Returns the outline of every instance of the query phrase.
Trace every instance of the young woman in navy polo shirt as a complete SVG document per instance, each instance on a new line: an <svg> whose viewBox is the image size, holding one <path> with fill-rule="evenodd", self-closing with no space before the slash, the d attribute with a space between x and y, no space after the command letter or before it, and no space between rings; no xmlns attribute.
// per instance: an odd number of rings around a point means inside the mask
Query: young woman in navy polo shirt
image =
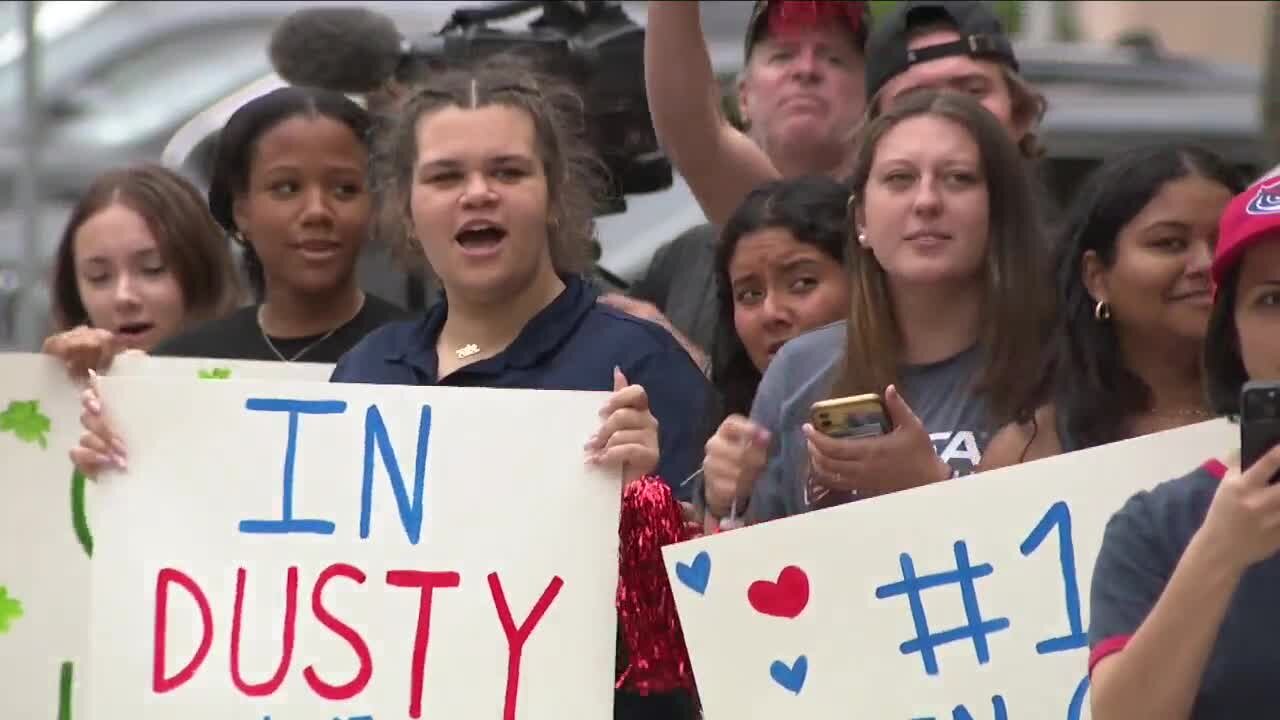
<svg viewBox="0 0 1280 720"><path fill-rule="evenodd" d="M668 331L601 303L579 274L586 268L597 194L583 140L572 132L577 97L514 62L496 59L479 66L435 74L410 97L387 133L377 158L384 196L383 219L406 229L406 252L423 257L439 278L444 298L419 319L388 324L370 333L339 360L331 378L335 382L594 391L613 391L598 433L586 442L587 461L625 466L629 480L655 472L677 490L700 463L711 398L710 383ZM112 464L118 450L92 390L86 397L86 438L72 455L86 475ZM615 702L615 718L679 719L693 715L691 697L682 691L641 696L622 691Z"/></svg>
<svg viewBox="0 0 1280 720"><path fill-rule="evenodd" d="M581 275L589 267L591 241L603 178L574 128L582 125L573 115L580 102L571 92L507 59L472 68L437 74L407 102L385 134L375 160L377 182L385 193L379 211L384 223L405 227L405 254L425 261L443 287L443 299L418 319L388 325L373 332L339 360L331 380L341 382L597 391L614 389L615 368L644 395L635 409L650 407L660 426L659 474L676 489L699 465L711 401L711 384L667 330L601 303Z"/></svg>
<svg viewBox="0 0 1280 720"><path fill-rule="evenodd" d="M1280 447L1276 447L1242 473L1236 460L1212 460L1187 475L1135 495L1108 523L1094 571L1091 594L1090 656L1092 715L1095 720L1158 718L1214 719L1274 716L1280 709L1280 644L1280 618L1280 485L1268 482L1280 472ZM1262 182L1234 198L1223 214L1212 270L1217 292L1206 341L1205 372L1211 405L1222 414L1239 415L1239 391L1246 380L1280 380L1280 190Z"/></svg>

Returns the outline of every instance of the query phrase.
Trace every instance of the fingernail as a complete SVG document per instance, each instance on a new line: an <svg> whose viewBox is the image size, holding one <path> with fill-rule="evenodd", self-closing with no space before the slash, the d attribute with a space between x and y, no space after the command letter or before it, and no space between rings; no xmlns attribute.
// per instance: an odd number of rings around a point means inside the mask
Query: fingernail
<svg viewBox="0 0 1280 720"><path fill-rule="evenodd" d="M110 444L116 455L122 458L127 457L127 451L121 440L113 438Z"/></svg>
<svg viewBox="0 0 1280 720"><path fill-rule="evenodd" d="M86 403L87 407L92 413L96 415L101 414L101 405L99 401L93 398L89 398Z"/></svg>
<svg viewBox="0 0 1280 720"><path fill-rule="evenodd" d="M124 457L118 454L114 454L112 459L113 463L117 467L121 470L127 470L127 463Z"/></svg>

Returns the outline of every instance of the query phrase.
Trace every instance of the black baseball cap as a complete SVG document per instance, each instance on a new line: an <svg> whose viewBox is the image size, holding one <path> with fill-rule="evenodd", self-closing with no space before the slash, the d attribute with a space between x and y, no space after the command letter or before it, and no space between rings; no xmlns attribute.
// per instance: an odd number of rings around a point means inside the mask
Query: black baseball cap
<svg viewBox="0 0 1280 720"><path fill-rule="evenodd" d="M773 21L788 14L807 16L810 22L817 23L834 20L844 23L853 32L858 50L865 50L871 20L870 3L858 0L755 0L747 27L744 50L744 61L749 58L754 45L767 33Z"/></svg>
<svg viewBox="0 0 1280 720"><path fill-rule="evenodd" d="M897 4L887 16L877 21L871 30L866 47L866 91L868 99L872 98L887 81L916 64L944 57L963 55L1002 62L1016 71L1018 66L1012 45L1000 20L987 3L975 0L931 1L906 0ZM908 37L912 29L931 23L943 23L954 26L961 37L957 41L908 50Z"/></svg>

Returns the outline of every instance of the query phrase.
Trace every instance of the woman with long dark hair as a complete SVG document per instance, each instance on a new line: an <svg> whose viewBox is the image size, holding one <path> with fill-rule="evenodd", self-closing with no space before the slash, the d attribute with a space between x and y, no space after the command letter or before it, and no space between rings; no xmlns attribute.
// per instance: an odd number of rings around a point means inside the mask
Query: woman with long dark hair
<svg viewBox="0 0 1280 720"><path fill-rule="evenodd" d="M1275 616L1280 594L1280 446L1274 446L1246 469L1230 449L1185 475L1134 495L1108 522L1094 569L1091 587L1089 642L1092 717L1098 720L1134 720L1144 718L1187 718L1202 720L1270 716L1280 704L1280 685L1274 681L1280 650L1272 640L1280 628ZM1234 418L1240 417L1242 386L1246 381L1280 381L1280 193L1265 180L1233 198L1223 214L1212 266L1215 296L1204 345L1204 378L1213 411Z"/></svg>
<svg viewBox="0 0 1280 720"><path fill-rule="evenodd" d="M725 225L717 248L715 266L722 338L713 362L712 381L721 395L725 416L749 414L763 371L788 339L844 318L848 310L849 284L843 265L848 230L846 215L847 190L839 183L824 176L810 176L789 180L770 181L751 192Z"/></svg>
<svg viewBox="0 0 1280 720"><path fill-rule="evenodd" d="M855 159L848 212L856 242L849 245L850 310L847 322L828 326L791 340L772 362L758 389L750 421L726 422L708 443L704 471L707 508L717 518L746 508L747 520L768 520L844 501L892 492L973 472L992 432L1006 422L1036 376L1050 301L1038 282L1044 267L1038 212L1026 166L1012 137L975 99L953 92L920 91L905 96L869 124ZM836 438L823 435L808 423L814 401L866 393L880 393L894 428L880 437Z"/></svg>
<svg viewBox="0 0 1280 720"><path fill-rule="evenodd" d="M1004 428L991 442L981 467L989 469L1078 450L1209 419L1212 415L1203 400L1200 358L1211 305L1210 264L1222 210L1244 183L1227 163L1209 151L1193 146L1160 145L1130 149L1105 162L1085 183L1066 219L1054 259L1058 317L1050 354L1040 381L1021 413L1021 421Z"/></svg>

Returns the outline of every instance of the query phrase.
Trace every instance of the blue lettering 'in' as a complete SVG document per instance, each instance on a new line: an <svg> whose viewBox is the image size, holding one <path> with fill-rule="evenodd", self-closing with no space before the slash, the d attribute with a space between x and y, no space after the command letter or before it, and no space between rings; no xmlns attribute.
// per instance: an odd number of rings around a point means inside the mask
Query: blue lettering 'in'
<svg viewBox="0 0 1280 720"><path fill-rule="evenodd" d="M239 532L249 534L287 534L292 533L330 535L334 533L335 526L333 522L316 519L294 519L293 512L294 473L299 419L300 414L340 414L346 411L346 403L342 401L316 401L262 398L248 398L246 402L246 409L255 411L288 413L288 434L284 461L283 482L282 517L278 520L242 520L239 524Z"/></svg>
<svg viewBox="0 0 1280 720"><path fill-rule="evenodd" d="M425 404L421 410L417 444L413 494L412 499L408 496L401 471L389 439L385 424L376 405L371 405L366 412L364 466L361 506L360 537L367 540L370 533L375 447L381 457L395 495L402 524L409 542L415 545L419 542L423 519L423 500L426 464L432 416L431 407Z"/></svg>

